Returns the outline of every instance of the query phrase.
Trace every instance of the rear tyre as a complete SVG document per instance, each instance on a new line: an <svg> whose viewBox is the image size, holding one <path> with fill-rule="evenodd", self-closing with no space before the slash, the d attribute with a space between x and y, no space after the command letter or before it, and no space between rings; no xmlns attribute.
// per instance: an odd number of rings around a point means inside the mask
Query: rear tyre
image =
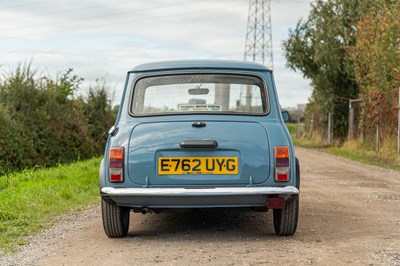
<svg viewBox="0 0 400 266"><path fill-rule="evenodd" d="M284 209L273 209L273 216L275 233L280 236L291 236L296 232L298 220L299 204L299 195L292 195L286 202Z"/></svg>
<svg viewBox="0 0 400 266"><path fill-rule="evenodd" d="M123 237L127 235L129 227L130 213L130 209L106 202L103 198L101 202L102 208L102 218L104 230L107 236L111 238Z"/></svg>

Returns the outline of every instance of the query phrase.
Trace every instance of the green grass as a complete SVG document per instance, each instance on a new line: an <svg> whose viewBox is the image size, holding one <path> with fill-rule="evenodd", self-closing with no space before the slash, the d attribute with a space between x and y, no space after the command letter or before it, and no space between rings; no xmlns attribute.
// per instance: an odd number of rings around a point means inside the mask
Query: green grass
<svg viewBox="0 0 400 266"><path fill-rule="evenodd" d="M396 151L397 144L394 139L386 140L378 152L375 149L375 145L374 140L364 141L365 142L355 141L348 141L340 145L337 142L332 145L328 145L325 140L320 137L308 138L302 136L299 138L296 137L296 132L297 124L286 124L291 134L294 145L301 147L318 149L329 153L363 163L382 167L391 169L400 170L400 156Z"/></svg>
<svg viewBox="0 0 400 266"><path fill-rule="evenodd" d="M296 132L296 129L297 125L292 123L286 123L286 125L288 129L292 136L295 136Z"/></svg>
<svg viewBox="0 0 400 266"><path fill-rule="evenodd" d="M338 147L330 147L325 150L332 154L350 159L356 161L368 164L382 167L396 170L400 170L400 157L393 148L395 146L389 147L384 147L379 151L372 150L359 143L354 141L350 142L345 142L342 146Z"/></svg>
<svg viewBox="0 0 400 266"><path fill-rule="evenodd" d="M301 135L298 139L296 135L297 133L297 124L293 123L287 123L286 125L292 137L293 144L297 146L308 148L323 148L330 147L319 137L311 138L307 138ZM301 125L301 129L300 132L304 131L304 125Z"/></svg>
<svg viewBox="0 0 400 266"><path fill-rule="evenodd" d="M8 174L0 177L0 255L17 250L19 246L27 243L27 236L42 229L47 228L56 220L54 218L62 214L83 208L99 200L98 173L100 158L95 158L87 161L35 171L36 170L26 170L21 173Z"/></svg>

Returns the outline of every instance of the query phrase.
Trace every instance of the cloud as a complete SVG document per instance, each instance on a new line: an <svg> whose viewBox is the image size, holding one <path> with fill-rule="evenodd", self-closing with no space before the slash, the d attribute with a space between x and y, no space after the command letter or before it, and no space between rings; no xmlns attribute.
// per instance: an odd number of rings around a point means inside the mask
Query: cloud
<svg viewBox="0 0 400 266"><path fill-rule="evenodd" d="M133 1L121 0L86 1L64 0L62 1L42 1L35 5L22 5L12 8L0 7L0 65L9 66L14 66L20 61L33 59L34 65L46 67L51 74L72 67L77 74L85 78L87 84L106 74L112 84L119 86L124 82L126 72L138 64L153 61L196 58L221 58L237 60L243 59L249 1L245 0L194 1L170 0ZM287 39L289 27L294 28L299 18L308 16L309 4L304 1L282 1L271 1L274 54L274 71L279 94L283 96L281 100L282 106L294 106L298 103L306 102L311 93L309 82L303 79L300 75L285 68L285 61L281 47L282 40Z"/></svg>

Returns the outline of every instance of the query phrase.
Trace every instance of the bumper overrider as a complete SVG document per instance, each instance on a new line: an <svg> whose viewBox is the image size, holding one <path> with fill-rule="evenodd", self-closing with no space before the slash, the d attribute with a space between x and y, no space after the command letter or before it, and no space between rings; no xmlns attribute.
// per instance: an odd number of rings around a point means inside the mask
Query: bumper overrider
<svg viewBox="0 0 400 266"><path fill-rule="evenodd" d="M284 208L284 202L293 195L299 195L299 189L293 186L286 186L284 187L227 187L205 188L123 188L103 187L101 190L102 197L113 202L118 205L132 207L170 208L229 207L249 207L266 206L269 208Z"/></svg>

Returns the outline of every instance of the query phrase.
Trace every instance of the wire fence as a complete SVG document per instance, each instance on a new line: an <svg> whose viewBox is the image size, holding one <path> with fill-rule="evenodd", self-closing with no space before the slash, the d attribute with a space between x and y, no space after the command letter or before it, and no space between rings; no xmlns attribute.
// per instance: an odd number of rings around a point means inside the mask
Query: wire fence
<svg viewBox="0 0 400 266"><path fill-rule="evenodd" d="M357 141L379 152L383 146L396 151L400 155L400 87L398 92L372 95L371 99L348 99L349 103L348 116L348 132L346 140L353 141ZM304 118L299 118L297 123L296 138L304 137L316 140L322 144L331 145L340 140L334 134L335 121L333 120L334 114L330 113L325 114L316 112L309 114ZM395 99L398 99L398 103L393 104Z"/></svg>

